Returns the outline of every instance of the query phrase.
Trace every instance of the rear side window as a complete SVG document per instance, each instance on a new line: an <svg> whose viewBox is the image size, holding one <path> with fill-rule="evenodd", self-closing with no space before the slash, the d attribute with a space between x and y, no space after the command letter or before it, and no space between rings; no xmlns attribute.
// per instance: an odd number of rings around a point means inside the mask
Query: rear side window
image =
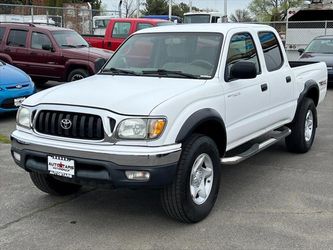
<svg viewBox="0 0 333 250"><path fill-rule="evenodd" d="M153 25L148 23L138 23L137 28L137 30L139 30L147 28L153 27Z"/></svg>
<svg viewBox="0 0 333 250"><path fill-rule="evenodd" d="M52 47L52 44L48 36L45 34L37 32L32 32L31 43L31 48L36 49L41 49L46 45L50 47Z"/></svg>
<svg viewBox="0 0 333 250"><path fill-rule="evenodd" d="M0 27L0 44L2 41L4 36L5 30L5 28L4 27Z"/></svg>
<svg viewBox="0 0 333 250"><path fill-rule="evenodd" d="M233 64L234 64L239 61L244 61L253 62L256 66L258 75L260 72L260 68L259 61L255 44L250 34L245 32L243 33L239 33L234 35L231 39L229 47L228 52L226 67L225 80L229 81L233 79L230 79L230 70Z"/></svg>
<svg viewBox="0 0 333 250"><path fill-rule="evenodd" d="M112 36L115 38L124 38L128 37L130 30L130 28L131 24L127 22L116 22L113 29Z"/></svg>
<svg viewBox="0 0 333 250"><path fill-rule="evenodd" d="M11 46L20 47L25 47L26 45L27 32L28 33L26 30L18 30L12 29L14 30L10 30L7 41L7 45Z"/></svg>
<svg viewBox="0 0 333 250"><path fill-rule="evenodd" d="M283 64L283 59L281 49L278 41L274 33L270 32L259 32L259 37L264 54L267 70L271 72L277 70L281 68Z"/></svg>

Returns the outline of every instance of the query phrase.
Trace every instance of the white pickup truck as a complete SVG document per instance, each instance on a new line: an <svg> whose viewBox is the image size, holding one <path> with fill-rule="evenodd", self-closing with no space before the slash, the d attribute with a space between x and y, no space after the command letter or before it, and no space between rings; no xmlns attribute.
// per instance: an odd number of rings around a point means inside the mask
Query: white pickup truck
<svg viewBox="0 0 333 250"><path fill-rule="evenodd" d="M288 62L282 43L277 32L269 26L240 24L195 24L189 25L167 26L142 30L134 34L120 47L97 75L40 92L26 99L17 114L17 128L12 134L12 155L16 163L28 172L34 184L44 192L57 195L66 195L77 191L83 185L88 184L135 188L144 187L161 189L162 205L169 216L187 223L198 222L207 216L215 203L220 185L220 165L237 163L284 138L287 149L299 153L306 153L313 145L317 124L316 106L324 99L327 88L327 71L325 63Z"/></svg>

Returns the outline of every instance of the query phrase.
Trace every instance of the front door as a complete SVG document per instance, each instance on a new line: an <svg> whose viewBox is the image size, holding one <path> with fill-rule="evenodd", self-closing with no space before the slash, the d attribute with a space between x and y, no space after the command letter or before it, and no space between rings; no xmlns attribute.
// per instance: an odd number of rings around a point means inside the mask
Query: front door
<svg viewBox="0 0 333 250"><path fill-rule="evenodd" d="M262 76L260 64L257 51L258 49L250 33L246 32L237 32L229 35L226 39L230 41L228 48L228 53L225 65L226 65L224 75L225 79L226 125L228 132L228 147L231 148L244 142L257 133L261 133L263 129L265 129L264 121L265 117L265 112L268 108L269 100L269 90ZM230 74L230 70L233 65L240 61L252 62L256 65L257 71L257 77L253 79L233 79Z"/></svg>
<svg viewBox="0 0 333 250"><path fill-rule="evenodd" d="M52 78L56 79L60 78L62 74L59 73L60 70L58 62L59 58L58 57L58 53L55 49L48 35L40 32L33 31L31 34L30 53L30 75L35 77Z"/></svg>

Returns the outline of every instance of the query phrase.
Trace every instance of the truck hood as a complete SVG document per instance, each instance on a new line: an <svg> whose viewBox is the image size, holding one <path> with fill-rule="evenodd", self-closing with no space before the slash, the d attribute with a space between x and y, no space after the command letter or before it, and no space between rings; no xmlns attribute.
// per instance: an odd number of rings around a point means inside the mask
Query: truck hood
<svg viewBox="0 0 333 250"><path fill-rule="evenodd" d="M25 73L21 70L11 65L7 64L4 65L0 64L0 86L3 86L15 84L19 84L23 83L30 82L30 77Z"/></svg>
<svg viewBox="0 0 333 250"><path fill-rule="evenodd" d="M168 78L129 76L96 75L79 81L68 83L42 91L30 97L24 101L24 105L33 106L40 104L78 105L83 106L107 109L117 113L131 115L147 115L159 104L173 97L181 94L189 90L200 86L204 84L207 80Z"/></svg>
<svg viewBox="0 0 333 250"><path fill-rule="evenodd" d="M84 47L80 48L75 48L63 49L63 55L68 57L69 58L73 58L71 57L77 58L75 57L81 58L81 59L85 57L88 59L93 61L94 60L99 58L103 58L107 60L113 55L113 52L108 50L101 49L92 47Z"/></svg>

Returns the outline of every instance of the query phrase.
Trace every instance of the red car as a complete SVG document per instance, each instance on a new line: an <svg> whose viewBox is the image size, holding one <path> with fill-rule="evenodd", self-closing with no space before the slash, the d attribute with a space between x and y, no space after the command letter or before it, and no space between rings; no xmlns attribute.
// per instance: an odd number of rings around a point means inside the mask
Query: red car
<svg viewBox="0 0 333 250"><path fill-rule="evenodd" d="M93 35L83 35L84 39L93 47L102 48L114 51L118 48L121 43L131 34L138 30L151 27L166 25L172 25L175 23L160 19L136 18L112 18L109 22L106 28L105 36Z"/></svg>
<svg viewBox="0 0 333 250"><path fill-rule="evenodd" d="M31 76L36 84L42 84L49 80L62 81L71 81L78 80L97 73L104 64L112 55L111 51L93 48L75 31L68 29L43 25L23 24L0 24L0 59L21 69Z"/></svg>

